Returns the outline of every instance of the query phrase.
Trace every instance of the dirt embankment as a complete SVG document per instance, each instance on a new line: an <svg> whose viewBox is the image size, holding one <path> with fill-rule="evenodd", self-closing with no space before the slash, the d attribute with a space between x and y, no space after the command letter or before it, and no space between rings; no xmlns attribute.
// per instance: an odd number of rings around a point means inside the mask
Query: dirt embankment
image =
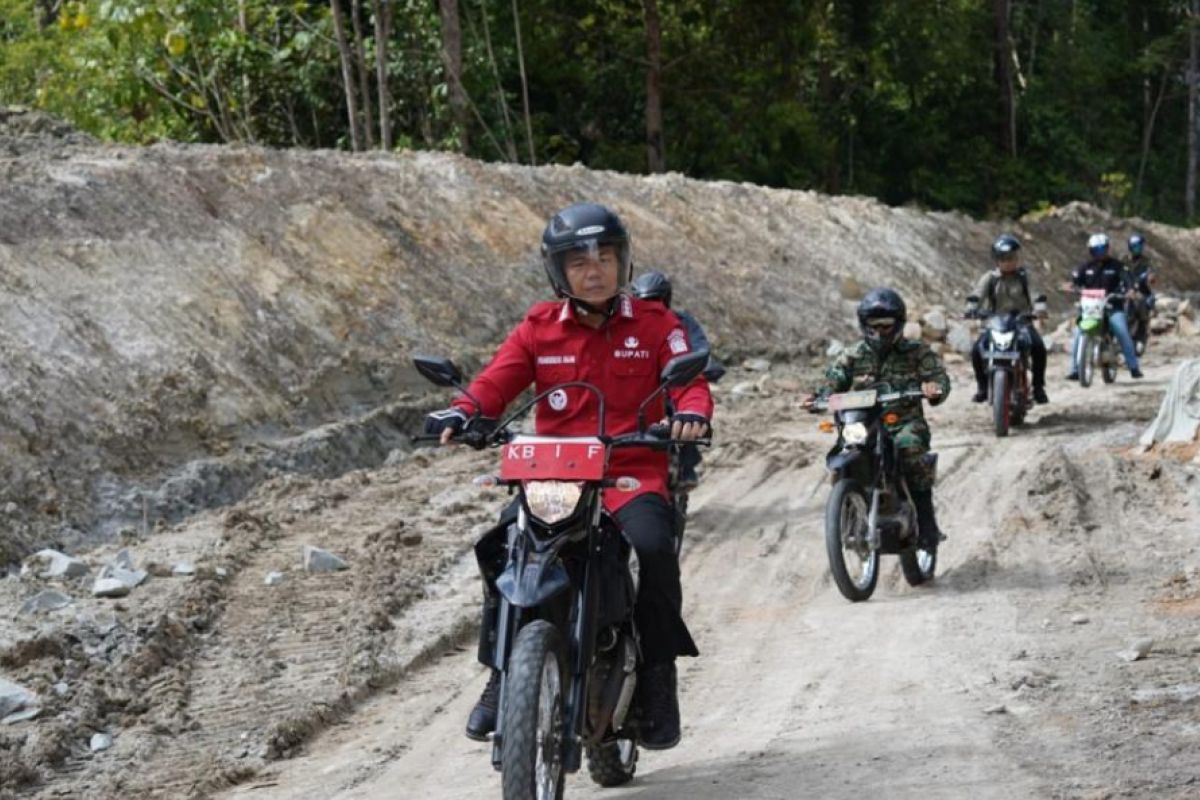
<svg viewBox="0 0 1200 800"><path fill-rule="evenodd" d="M434 350L479 360L532 301L546 296L535 249L545 218L555 208L586 197L610 203L624 215L634 235L637 263L665 268L677 279L679 303L698 312L724 354L815 352L828 337L847 332L848 310L864 286L889 282L919 304L943 301L954 307L985 263L988 242L1001 226L858 199L688 180L676 175L647 178L558 167L533 169L484 164L448 155L408 152L391 156L164 145L143 149L99 147L39 116L7 112L0 116L0 522L0 563L49 541L68 546L176 520L198 509L231 502L273 475L296 471L324 477L381 461L401 440L424 390L406 363L413 351ZM1121 235L1130 225L1075 206L1014 228L1026 238L1039 283L1048 283L1073 261L1085 231L1101 226ZM1200 234L1142 224L1168 284L1199 289ZM383 408L371 421L288 440L311 429Z"/></svg>

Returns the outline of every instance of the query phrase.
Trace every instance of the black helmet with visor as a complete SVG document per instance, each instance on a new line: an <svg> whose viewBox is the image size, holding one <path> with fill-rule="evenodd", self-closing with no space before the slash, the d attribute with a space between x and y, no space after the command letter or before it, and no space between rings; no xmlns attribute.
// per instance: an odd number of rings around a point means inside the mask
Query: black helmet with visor
<svg viewBox="0 0 1200 800"><path fill-rule="evenodd" d="M860 328L869 346L877 353L885 352L901 338L907 318L906 306L899 294L890 288L877 288L869 291L858 305L857 314Z"/></svg>
<svg viewBox="0 0 1200 800"><path fill-rule="evenodd" d="M542 239L541 253L546 274L557 296L583 302L571 294L571 288L566 275L566 262L571 253L583 251L597 257L601 246L610 245L615 248L618 265L618 288L625 286L630 280L632 268L629 235L619 216L606 206L595 203L578 203L563 209L553 215L545 228Z"/></svg>

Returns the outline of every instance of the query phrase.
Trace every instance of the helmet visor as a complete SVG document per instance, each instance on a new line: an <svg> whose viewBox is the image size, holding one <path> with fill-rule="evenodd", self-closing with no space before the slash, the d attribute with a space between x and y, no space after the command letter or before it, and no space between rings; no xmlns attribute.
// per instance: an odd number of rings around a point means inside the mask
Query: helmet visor
<svg viewBox="0 0 1200 800"><path fill-rule="evenodd" d="M613 266L616 272L615 285L612 289L613 295L629 282L631 270L630 251L627 241L605 241L593 237L573 241L555 248L546 255L546 266L552 281L560 292L568 296L575 296L578 292L573 287L573 281L578 284L579 276L589 271L603 271Z"/></svg>
<svg viewBox="0 0 1200 800"><path fill-rule="evenodd" d="M865 320L864 327L868 337L876 339L889 340L895 337L899 332L899 320L894 317L874 317Z"/></svg>

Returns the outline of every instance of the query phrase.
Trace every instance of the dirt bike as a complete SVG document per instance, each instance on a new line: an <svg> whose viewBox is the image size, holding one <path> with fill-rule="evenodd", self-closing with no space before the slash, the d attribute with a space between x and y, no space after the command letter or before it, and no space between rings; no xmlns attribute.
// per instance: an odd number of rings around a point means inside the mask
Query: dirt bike
<svg viewBox="0 0 1200 800"><path fill-rule="evenodd" d="M825 459L834 486L825 506L825 541L832 577L842 595L853 603L870 599L877 585L880 554L899 554L903 575L913 587L933 580L938 552L919 547L916 511L901 468L899 454L885 423L890 421L886 406L900 400L925 398L919 389L894 391L884 383L873 389L835 394L814 400L812 411L833 411L838 440ZM926 455L936 469L936 453Z"/></svg>
<svg viewBox="0 0 1200 800"><path fill-rule="evenodd" d="M1122 297L1118 294L1108 294L1102 289L1081 289L1077 325L1081 334L1076 342L1073 362L1077 371L1080 385L1086 388L1091 385L1096 366L1100 365L1103 381L1108 385L1116 380L1118 364L1118 352L1108 320L1110 299Z"/></svg>
<svg viewBox="0 0 1200 800"><path fill-rule="evenodd" d="M543 391L493 427L470 424L456 439L475 447L501 448L500 474L477 479L477 485L515 489L519 500L516 522L508 527L507 564L495 582L501 601L492 663L500 665L501 685L496 730L492 737L492 764L501 774L504 800L554 800L563 796L565 774L579 770L586 750L590 777L601 786L618 786L632 780L637 764L637 720L629 713L642 653L633 614L637 587L633 551L602 504L602 490L636 491L641 484L632 477L605 477L610 455L616 448L637 447L664 450L676 445L667 426L645 426L644 407L669 387L684 386L702 372L709 353L700 351L673 358L662 370L660 387L641 403L635 432L618 435L604 433L604 394L594 385L579 381L563 383ZM598 430L594 436L576 437L533 436L514 433L511 427L543 398L570 386L592 392L600 403ZM473 401L456 366L450 360L419 356L415 360L418 371L437 386L454 387Z"/></svg>
<svg viewBox="0 0 1200 800"><path fill-rule="evenodd" d="M994 431L997 437L1007 437L1011 425L1022 425L1032 404L1030 373L1030 358L1026 344L1021 335L1021 327L1036 320L1036 314L1013 311L988 316L976 307L978 298L968 297L969 306L965 316L969 319L986 319L985 327L986 335L981 346L987 369L989 400L992 408ZM1044 304L1044 298L1038 300Z"/></svg>

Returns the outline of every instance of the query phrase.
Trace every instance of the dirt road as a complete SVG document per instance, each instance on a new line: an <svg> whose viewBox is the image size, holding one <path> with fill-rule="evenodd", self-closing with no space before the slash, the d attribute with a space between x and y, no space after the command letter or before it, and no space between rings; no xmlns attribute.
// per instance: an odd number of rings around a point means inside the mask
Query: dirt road
<svg viewBox="0 0 1200 800"><path fill-rule="evenodd" d="M888 559L875 598L857 606L844 601L828 579L822 540L823 454L830 442L807 415L793 413L780 398L759 400L731 414L726 430L735 441L711 458L707 477L695 496L684 562L685 609L704 656L680 663L684 742L669 753L643 753L635 782L619 790L597 790L583 772L567 780L571 797L740 798L1015 798L1200 797L1200 582L1197 532L1200 528L1200 470L1181 461L1139 459L1131 445L1153 412L1172 369L1162 355L1150 359L1146 380L1084 389L1052 379L1052 405L1035 410L1029 424L1004 441L991 436L986 410L969 403L961 364L952 401L931 412L941 464L937 498L947 541L935 585L915 590L905 586L894 559ZM307 745L304 755L269 767L226 798L437 798L497 796L499 783L483 746L463 738L462 724L485 679L467 637L430 664L409 674ZM399 627L430 617L470 618L470 575L453 573L466 598L446 589L408 608L394 623ZM1117 654L1144 637L1155 641L1147 658L1129 662ZM769 409L777 421L768 432L752 432L752 420ZM1052 378L1063 369L1052 359Z"/></svg>

